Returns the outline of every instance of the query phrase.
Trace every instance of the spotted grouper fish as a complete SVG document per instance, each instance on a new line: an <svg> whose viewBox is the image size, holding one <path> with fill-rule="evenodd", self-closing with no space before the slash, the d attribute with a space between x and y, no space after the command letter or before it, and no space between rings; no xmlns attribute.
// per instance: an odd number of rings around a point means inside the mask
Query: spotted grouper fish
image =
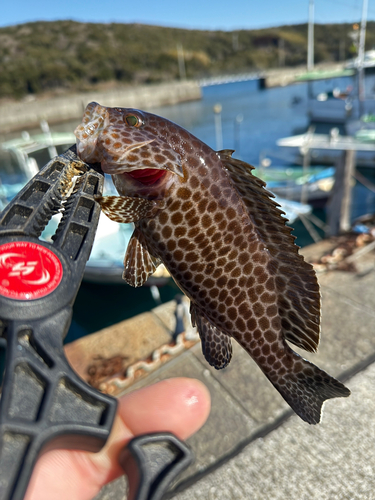
<svg viewBox="0 0 375 500"><path fill-rule="evenodd" d="M134 109L105 107L91 102L86 108L82 122L75 131L78 155L86 162L100 162L103 171L111 175L119 196L96 197L105 213L111 220L135 224L135 229L126 251L123 277L131 286L141 286L160 264L164 264L179 287L191 301L191 317L199 332L203 353L208 363L218 369L226 367L232 358L232 337L244 348L287 402L302 419L312 424L319 423L323 401L330 398L347 396L351 393L344 385L293 351L287 341L309 351L317 351L320 333L320 293L314 269L301 256L279 208L265 188L265 183L250 173L253 167L233 157L231 150L215 151L181 127L161 117Z"/></svg>

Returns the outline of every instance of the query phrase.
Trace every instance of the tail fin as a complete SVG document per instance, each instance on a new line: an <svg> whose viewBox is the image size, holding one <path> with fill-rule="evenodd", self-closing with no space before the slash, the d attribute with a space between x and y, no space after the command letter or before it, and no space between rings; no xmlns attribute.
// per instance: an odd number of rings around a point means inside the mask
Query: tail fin
<svg viewBox="0 0 375 500"><path fill-rule="evenodd" d="M281 377L269 378L272 383L291 407L302 419L310 424L316 424L320 422L322 406L325 400L337 397L348 397L350 394L350 390L337 380L313 364L294 353L298 358L299 363L294 363L294 369ZM298 371L295 367L298 366Z"/></svg>

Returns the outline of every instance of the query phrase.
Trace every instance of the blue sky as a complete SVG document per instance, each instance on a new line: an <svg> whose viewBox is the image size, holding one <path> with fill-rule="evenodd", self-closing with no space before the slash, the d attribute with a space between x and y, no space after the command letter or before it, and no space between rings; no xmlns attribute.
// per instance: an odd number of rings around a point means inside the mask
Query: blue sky
<svg viewBox="0 0 375 500"><path fill-rule="evenodd" d="M300 23L306 22L308 15L308 0L218 0L212 1L194 0L80 0L2 0L0 12L0 27L38 20L53 20L70 19L87 22L113 22L128 23L133 22L185 28L229 30L243 28L248 29ZM315 0L315 22L320 23L354 22L360 20L363 0ZM375 0L369 0L368 18L375 20Z"/></svg>

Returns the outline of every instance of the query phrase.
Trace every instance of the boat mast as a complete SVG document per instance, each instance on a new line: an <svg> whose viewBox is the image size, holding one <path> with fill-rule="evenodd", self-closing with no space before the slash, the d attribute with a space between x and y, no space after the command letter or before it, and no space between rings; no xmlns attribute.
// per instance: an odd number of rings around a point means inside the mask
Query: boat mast
<svg viewBox="0 0 375 500"><path fill-rule="evenodd" d="M367 20L368 0L363 0L362 11L362 17L361 22L359 43L357 64L358 76L358 93L359 101L363 101L365 97L364 84L364 62L365 46L366 26Z"/></svg>
<svg viewBox="0 0 375 500"><path fill-rule="evenodd" d="M314 0L309 0L309 10L308 33L308 42L307 65L307 71L309 72L313 70L314 66Z"/></svg>
<svg viewBox="0 0 375 500"><path fill-rule="evenodd" d="M314 0L309 0L309 5L308 28L308 36L307 57L307 72L313 71L314 65ZM312 82L308 80L308 96L311 101L313 98Z"/></svg>

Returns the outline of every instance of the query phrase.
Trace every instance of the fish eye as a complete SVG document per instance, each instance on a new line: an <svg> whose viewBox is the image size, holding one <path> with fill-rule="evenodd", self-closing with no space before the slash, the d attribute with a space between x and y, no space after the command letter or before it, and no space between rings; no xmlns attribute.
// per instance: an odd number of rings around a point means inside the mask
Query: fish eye
<svg viewBox="0 0 375 500"><path fill-rule="evenodd" d="M140 127L143 125L143 121L137 116L133 114L127 114L124 118L124 122L128 125L132 127Z"/></svg>

